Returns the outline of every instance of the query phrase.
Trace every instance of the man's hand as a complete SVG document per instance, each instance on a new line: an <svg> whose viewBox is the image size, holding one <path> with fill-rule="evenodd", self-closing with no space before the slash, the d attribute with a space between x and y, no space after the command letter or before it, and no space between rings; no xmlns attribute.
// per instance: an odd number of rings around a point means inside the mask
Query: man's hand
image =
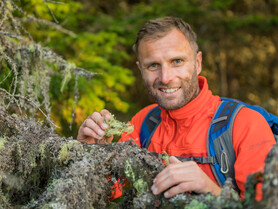
<svg viewBox="0 0 278 209"><path fill-rule="evenodd" d="M153 194L157 195L164 191L168 189L164 194L165 198L169 198L175 196L176 194L193 191L197 193L206 193L210 192L215 195L219 195L221 192L221 188L212 181L194 161L181 162L176 158L172 156L170 159L170 163L163 171L158 174L154 180L154 183L151 189L152 189Z"/></svg>
<svg viewBox="0 0 278 209"><path fill-rule="evenodd" d="M111 115L109 111L105 109L104 109L99 112L95 112L86 119L80 127L78 132L77 139L82 142L85 142L89 144L104 143L111 143L113 139L113 136L104 139L105 132L104 131L109 128L108 124L104 123L104 119L105 117L108 121L109 120L111 119Z"/></svg>

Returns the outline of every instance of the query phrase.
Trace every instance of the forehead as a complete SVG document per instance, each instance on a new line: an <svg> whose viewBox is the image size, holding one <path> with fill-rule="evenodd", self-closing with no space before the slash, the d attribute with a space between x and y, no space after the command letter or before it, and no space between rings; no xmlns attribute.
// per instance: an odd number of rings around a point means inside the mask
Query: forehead
<svg viewBox="0 0 278 209"><path fill-rule="evenodd" d="M177 29L172 29L172 30L162 37L157 39L153 39L150 37L151 38L142 39L140 43L139 42L138 53L138 59L142 61L143 60L149 59L164 58L168 58L172 56L189 56L193 55L193 50L189 42L183 33Z"/></svg>

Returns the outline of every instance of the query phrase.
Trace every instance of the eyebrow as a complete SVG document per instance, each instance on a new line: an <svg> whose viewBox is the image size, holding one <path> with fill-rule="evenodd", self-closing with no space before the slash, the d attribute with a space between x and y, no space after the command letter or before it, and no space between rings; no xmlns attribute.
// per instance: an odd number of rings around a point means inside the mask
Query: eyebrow
<svg viewBox="0 0 278 209"><path fill-rule="evenodd" d="M142 61L142 65L141 63L142 67L147 67L152 64L155 63L159 63L155 61L150 61L152 60L148 61L147 61L143 63Z"/></svg>
<svg viewBox="0 0 278 209"><path fill-rule="evenodd" d="M184 55L176 55L178 56L174 56L170 58L170 62L171 61L175 60L180 59L185 61L188 60L188 56ZM156 63L158 64L160 62L153 60L146 60L148 61L143 62L145 63L141 62L142 67L147 67L151 64Z"/></svg>

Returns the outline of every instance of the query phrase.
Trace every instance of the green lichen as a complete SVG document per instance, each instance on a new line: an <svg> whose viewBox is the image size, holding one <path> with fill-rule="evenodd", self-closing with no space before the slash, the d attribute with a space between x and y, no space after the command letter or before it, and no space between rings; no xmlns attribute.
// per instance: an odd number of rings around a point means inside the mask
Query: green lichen
<svg viewBox="0 0 278 209"><path fill-rule="evenodd" d="M60 90L62 93L64 89L64 88L69 81L71 80L72 76L72 70L77 67L73 64L72 63L68 63L64 70L63 75L64 73L64 76Z"/></svg>
<svg viewBox="0 0 278 209"><path fill-rule="evenodd" d="M169 160L170 156L167 154L166 154L162 156L162 158L165 162L167 167L170 163Z"/></svg>
<svg viewBox="0 0 278 209"><path fill-rule="evenodd" d="M15 117L17 118L19 116L15 113L14 113L10 116Z"/></svg>
<svg viewBox="0 0 278 209"><path fill-rule="evenodd" d="M135 173L134 173L131 165L128 160L126 160L125 173L128 179L132 181L130 182L134 182L133 185L136 190L137 190L138 194L142 194L144 192L148 191L148 183L141 178L137 179L136 180L136 176Z"/></svg>
<svg viewBox="0 0 278 209"><path fill-rule="evenodd" d="M138 194L143 194L141 193L145 192L149 190L148 188L148 185L146 181L145 182L142 178L140 179L139 179L133 183L134 188L137 190Z"/></svg>
<svg viewBox="0 0 278 209"><path fill-rule="evenodd" d="M113 114L111 120L104 119L105 123L106 123L110 126L109 127L105 132L105 136L108 137L113 136L111 135L116 135L120 136L123 132L131 133L134 129L134 127L128 123L121 122L117 120L116 120L114 115Z"/></svg>
<svg viewBox="0 0 278 209"><path fill-rule="evenodd" d="M17 148L17 150L19 158L20 160L22 157L22 151L18 140L16 143L15 141Z"/></svg>
<svg viewBox="0 0 278 209"><path fill-rule="evenodd" d="M45 143L41 143L39 147L39 149L41 156L42 159L46 158L45 153L45 148L46 144Z"/></svg>
<svg viewBox="0 0 278 209"><path fill-rule="evenodd" d="M208 209L207 205L205 203L199 202L200 201L194 199L194 200L191 201L189 205L185 206L184 209Z"/></svg>
<svg viewBox="0 0 278 209"><path fill-rule="evenodd" d="M58 158L61 162L65 162L69 161L70 157L69 157L71 152L71 148L75 146L80 144L80 142L76 141L71 141L69 142L63 143L61 147L61 149L59 153Z"/></svg>
<svg viewBox="0 0 278 209"><path fill-rule="evenodd" d="M34 168L37 166L36 159L33 157L31 157L31 158L30 162L31 161L30 165L33 169Z"/></svg>
<svg viewBox="0 0 278 209"><path fill-rule="evenodd" d="M0 151L1 151L5 149L5 145L6 141L7 141L5 137L0 137Z"/></svg>

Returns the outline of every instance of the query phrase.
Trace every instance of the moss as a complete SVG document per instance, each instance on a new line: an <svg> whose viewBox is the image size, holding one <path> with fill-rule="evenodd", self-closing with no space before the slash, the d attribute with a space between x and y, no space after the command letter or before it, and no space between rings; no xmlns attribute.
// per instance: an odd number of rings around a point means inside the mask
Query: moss
<svg viewBox="0 0 278 209"><path fill-rule="evenodd" d="M194 200L191 201L189 205L185 206L184 209L208 209L208 206L204 203L198 201L194 199Z"/></svg>
<svg viewBox="0 0 278 209"><path fill-rule="evenodd" d="M142 194L144 192L148 191L149 185L148 187L148 183L141 178L137 179L136 180L136 176L133 170L131 165L128 160L126 160L125 173L128 179L132 181L130 182L134 182L133 185L135 189L136 189L138 194Z"/></svg>
<svg viewBox="0 0 278 209"><path fill-rule="evenodd" d="M5 145L6 141L7 141L5 137L0 137L0 151L1 151L5 149Z"/></svg>
<svg viewBox="0 0 278 209"><path fill-rule="evenodd" d="M109 127L105 132L105 136L110 137L108 136L116 135L120 136L123 132L131 133L134 129L134 127L128 123L121 122L117 120L116 119L114 115L113 114L111 120L104 119L105 123L106 123L110 126Z"/></svg>
<svg viewBox="0 0 278 209"><path fill-rule="evenodd" d="M77 145L80 145L81 143L77 141L72 141L64 143L63 143L61 147L61 149L59 153L58 158L61 162L68 162L70 158L71 148Z"/></svg>
<svg viewBox="0 0 278 209"><path fill-rule="evenodd" d="M17 118L19 116L15 113L14 113L10 116L15 117Z"/></svg>
<svg viewBox="0 0 278 209"><path fill-rule="evenodd" d="M162 156L162 159L165 161L166 165L167 166L168 166L170 162L169 161L170 156L167 154L166 154Z"/></svg>

